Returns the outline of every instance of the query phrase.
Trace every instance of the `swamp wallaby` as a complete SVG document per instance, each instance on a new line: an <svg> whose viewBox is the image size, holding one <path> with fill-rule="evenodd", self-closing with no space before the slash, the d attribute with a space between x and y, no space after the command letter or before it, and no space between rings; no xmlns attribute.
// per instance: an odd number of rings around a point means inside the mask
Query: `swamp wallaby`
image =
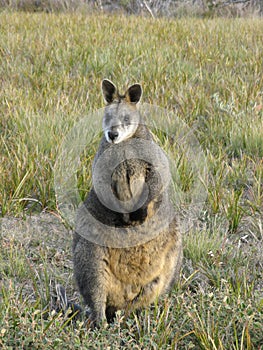
<svg viewBox="0 0 263 350"><path fill-rule="evenodd" d="M169 164L164 162L160 165L160 157L155 151L158 147L154 141L151 133L142 119L136 104L141 100L142 88L138 83L130 86L124 95L120 95L115 85L110 80L102 80L102 92L107 104L104 111L103 124L104 133L94 160L93 168L93 174L102 156L105 160L105 170L112 161L114 165L110 178L109 190L98 194L94 183L86 199L78 211L73 244L74 264L74 273L80 292L91 311L90 318L93 325L98 325L105 321L112 321L117 310L124 310L128 312L146 306L155 301L158 296L170 290L179 274L182 258L182 247L181 236L177 229L176 222L173 215L173 208L169 197L168 188L162 179L158 170L162 168L169 174ZM123 209L117 210L114 205L112 209L107 201L100 197L107 196L109 191ZM119 163L111 157L117 154L121 154ZM100 240L100 232L109 238ZM97 230L96 224L105 228L103 233L101 228ZM118 233L117 240L114 235L115 229ZM116 240L112 243L108 243L111 238ZM129 209L124 205L129 201ZM146 160L140 152L147 155ZM121 244L124 240L130 244ZM136 241L137 233L140 239ZM147 195L147 199L140 200ZM96 175L93 179L97 180Z"/></svg>

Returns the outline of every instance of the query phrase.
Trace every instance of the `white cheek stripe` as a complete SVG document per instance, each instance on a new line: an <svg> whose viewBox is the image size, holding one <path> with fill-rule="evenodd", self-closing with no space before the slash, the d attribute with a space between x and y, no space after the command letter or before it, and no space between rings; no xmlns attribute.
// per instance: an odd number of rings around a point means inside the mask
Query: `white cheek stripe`
<svg viewBox="0 0 263 350"><path fill-rule="evenodd" d="M113 143L111 139L109 139L108 132L112 130L109 128L105 129L104 132L105 137L108 143L112 143L116 144L121 142L129 138L133 135L136 130L136 128L132 128L132 130L126 127L124 128L126 129L121 128L119 129L115 129L119 134L117 138L118 139L115 139Z"/></svg>

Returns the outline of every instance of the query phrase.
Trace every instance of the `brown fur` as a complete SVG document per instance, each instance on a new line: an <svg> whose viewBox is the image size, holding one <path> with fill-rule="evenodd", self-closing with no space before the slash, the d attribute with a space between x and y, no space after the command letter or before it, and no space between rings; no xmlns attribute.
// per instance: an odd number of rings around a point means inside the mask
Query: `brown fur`
<svg viewBox="0 0 263 350"><path fill-rule="evenodd" d="M179 274L182 257L182 247L181 236L177 229L175 219L162 232L146 243L126 248L115 248L103 246L93 243L76 233L73 240L74 263L74 274L85 303L90 307L91 313L90 318L94 325L99 325L103 320L111 321L116 311L120 309L130 311L146 306L155 301L158 296L170 290ZM134 228L139 224L145 222L156 215L156 220L159 220L157 209L164 202L171 206L167 193L163 190L160 178L152 165L140 159L131 159L123 162L115 169L112 175L112 190L117 198L124 201L140 195L145 184L149 186L149 196L147 202L140 208L133 213L127 214L118 213L103 206L98 199L94 189L92 188L78 216L84 215L84 210L88 210L95 218L106 225L126 228L129 233L129 227ZM129 91L121 98L112 82L106 81L103 86L104 97L109 104L120 103L129 104L138 99L138 85L131 87L132 95L127 98ZM138 124L136 131L131 137L141 139L152 140L151 134L145 125ZM106 148L115 146L108 143L103 136L94 164ZM124 150L126 141L122 141ZM113 118L117 117L115 108L115 112ZM116 102L116 95L120 99Z"/></svg>

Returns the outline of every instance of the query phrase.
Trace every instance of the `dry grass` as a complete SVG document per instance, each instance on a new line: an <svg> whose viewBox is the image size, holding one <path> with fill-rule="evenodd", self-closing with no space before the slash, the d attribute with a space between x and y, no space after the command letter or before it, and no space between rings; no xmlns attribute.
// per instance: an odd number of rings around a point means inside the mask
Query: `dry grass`
<svg viewBox="0 0 263 350"><path fill-rule="evenodd" d="M0 206L2 217L0 272L1 293L0 318L0 345L4 348L43 349L86 348L169 349L260 349L262 345L263 302L262 287L263 155L262 44L263 22L259 19L186 19L174 20L119 16L68 14L33 14L2 12L0 18L1 89L0 94ZM185 258L181 281L172 294L138 316L134 315L125 322L121 313L115 323L103 331L88 331L82 322L65 327L63 315L54 312L53 283L65 284L69 295L75 298L71 265L70 238L68 232L57 223L50 227L46 220L35 219L29 223L27 215L43 211L57 212L53 181L53 169L62 139L74 123L90 112L103 106L100 90L100 82L105 76L122 86L140 81L144 88L144 101L176 111L182 120L193 128L207 159L209 171L209 181L206 188L207 200L199 218L200 229L191 230L184 238ZM90 180L90 162L97 146L93 144L80 167L78 183L83 196L87 191ZM22 219L8 219L9 216L25 216L24 227ZM183 180L187 186L188 177Z"/></svg>

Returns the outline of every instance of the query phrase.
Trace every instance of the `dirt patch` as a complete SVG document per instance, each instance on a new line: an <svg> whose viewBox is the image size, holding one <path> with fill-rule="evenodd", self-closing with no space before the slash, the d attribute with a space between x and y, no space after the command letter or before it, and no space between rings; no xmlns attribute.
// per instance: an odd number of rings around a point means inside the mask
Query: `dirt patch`
<svg viewBox="0 0 263 350"><path fill-rule="evenodd" d="M0 224L1 233L2 239L6 240L11 240L19 241L25 246L29 246L41 244L49 245L55 247L59 250L68 248L71 243L71 231L66 228L61 221L57 216L52 214L44 212L38 215L26 216L23 218L6 217L1 219Z"/></svg>
<svg viewBox="0 0 263 350"><path fill-rule="evenodd" d="M42 213L38 215L26 216L22 218L6 217L1 219L0 224L1 257L0 262L0 284L2 283L6 286L11 284L17 291L21 291L21 295L33 302L40 298L53 309L56 296L56 284L62 284L66 288L70 298L78 299L77 289L74 283L73 276L73 269L71 248L72 236L72 232L66 228L58 216L48 213Z"/></svg>

